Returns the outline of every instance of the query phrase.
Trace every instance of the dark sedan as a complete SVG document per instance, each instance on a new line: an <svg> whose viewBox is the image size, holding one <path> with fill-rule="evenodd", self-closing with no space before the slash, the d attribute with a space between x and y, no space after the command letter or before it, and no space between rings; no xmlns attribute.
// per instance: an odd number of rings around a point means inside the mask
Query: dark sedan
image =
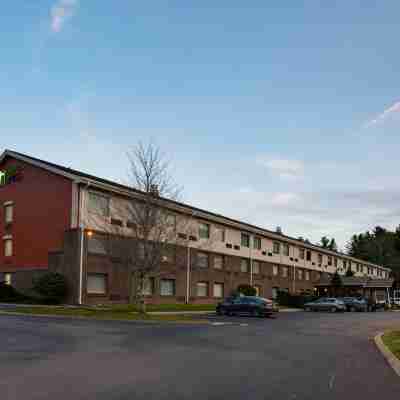
<svg viewBox="0 0 400 400"><path fill-rule="evenodd" d="M347 312L348 311L358 311L363 312L367 311L368 307L368 304L366 300L362 298L349 297L345 297L341 299L345 304Z"/></svg>
<svg viewBox="0 0 400 400"><path fill-rule="evenodd" d="M216 309L217 315L241 315L243 314L262 317L271 316L275 315L276 311L273 306L272 302L266 300L262 298L253 296L241 296L239 297L228 297L222 302L217 305Z"/></svg>

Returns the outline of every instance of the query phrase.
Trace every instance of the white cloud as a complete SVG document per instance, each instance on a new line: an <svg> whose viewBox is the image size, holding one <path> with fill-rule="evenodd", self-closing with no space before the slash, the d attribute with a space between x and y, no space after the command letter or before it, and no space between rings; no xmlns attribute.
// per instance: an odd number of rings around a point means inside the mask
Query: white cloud
<svg viewBox="0 0 400 400"><path fill-rule="evenodd" d="M277 174L280 178L289 179L296 179L302 177L304 174L304 163L299 160L292 160L280 158L259 158L257 163L263 166L270 170L273 174Z"/></svg>
<svg viewBox="0 0 400 400"><path fill-rule="evenodd" d="M366 128L371 127L381 122L384 122L387 118L396 113L400 113L400 101L396 102L388 108L386 109L379 115L375 118L367 122L365 125Z"/></svg>
<svg viewBox="0 0 400 400"><path fill-rule="evenodd" d="M59 0L51 9L51 30L56 33L58 33L62 30L65 23L76 14L79 3L79 0Z"/></svg>

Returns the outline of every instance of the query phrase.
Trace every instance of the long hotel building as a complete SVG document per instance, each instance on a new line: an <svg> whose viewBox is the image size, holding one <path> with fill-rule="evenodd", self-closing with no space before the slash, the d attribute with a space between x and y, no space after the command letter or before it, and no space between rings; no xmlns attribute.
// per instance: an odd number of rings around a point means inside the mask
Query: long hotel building
<svg viewBox="0 0 400 400"><path fill-rule="evenodd" d="M67 277L70 289L69 303L89 304L128 301L130 273L108 243L114 226L127 237L132 234L129 218L123 211L124 204L143 197L143 193L125 186L7 149L0 157L0 279L24 291L32 287L32 280L49 270L61 272ZM167 211L175 222L177 238L182 238L163 260L160 273L149 280L146 290L149 302L160 303L183 302L214 302L227 295L241 284L252 284L261 296L272 298L280 290L296 293L313 290L319 280L336 271L343 275L350 268L356 276L387 280L391 269L373 264L256 226L170 200L163 200ZM180 231L181 222L190 219L194 230L189 233Z"/></svg>

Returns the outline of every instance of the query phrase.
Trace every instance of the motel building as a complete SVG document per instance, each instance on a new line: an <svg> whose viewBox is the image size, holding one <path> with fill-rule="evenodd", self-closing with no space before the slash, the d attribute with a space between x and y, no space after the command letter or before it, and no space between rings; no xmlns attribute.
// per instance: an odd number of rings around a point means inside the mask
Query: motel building
<svg viewBox="0 0 400 400"><path fill-rule="evenodd" d="M132 273L122 264L121 259L109 244L114 225L128 238L131 233L130 222L122 210L124 203L141 200L143 193L125 186L26 155L6 150L0 157L0 279L22 291L29 290L34 279L49 270L60 272L66 276L70 290L68 302L75 304L123 303L129 301L129 282ZM274 298L279 290L295 293L312 293L326 286L330 276L337 271L343 276L348 268L353 270L360 289L387 291L392 285L390 269L370 263L265 229L171 200L161 199L165 208L175 221L176 237L185 238L188 234L180 231L180 222L190 218L195 228L186 241L176 242L160 267L161 273L149 279L146 291L148 302L159 303L186 302L213 303L228 295L241 284L251 284L262 297Z"/></svg>

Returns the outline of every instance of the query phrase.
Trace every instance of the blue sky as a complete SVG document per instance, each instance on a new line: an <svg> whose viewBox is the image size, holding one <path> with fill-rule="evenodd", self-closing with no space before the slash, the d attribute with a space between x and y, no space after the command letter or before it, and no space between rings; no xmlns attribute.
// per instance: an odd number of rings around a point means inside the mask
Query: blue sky
<svg viewBox="0 0 400 400"><path fill-rule="evenodd" d="M272 229L279 224L285 233L318 241L323 234L335 236L342 246L352 233L368 230L378 224L391 228L400 223L400 190L398 186L400 107L399 86L400 54L398 50L400 3L396 1L278 2L254 1L163 1L141 2L126 0L104 1L88 0L16 0L2 5L0 45L1 50L0 77L0 149L11 148L111 179L125 180L127 168L126 150L138 141L151 139L161 146L173 161L177 181L184 186L183 199L189 203Z"/></svg>

